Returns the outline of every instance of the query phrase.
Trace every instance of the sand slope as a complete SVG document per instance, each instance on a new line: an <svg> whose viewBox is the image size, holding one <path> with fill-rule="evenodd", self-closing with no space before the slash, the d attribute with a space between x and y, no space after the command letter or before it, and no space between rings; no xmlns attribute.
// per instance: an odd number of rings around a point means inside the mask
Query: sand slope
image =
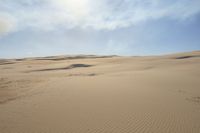
<svg viewBox="0 0 200 133"><path fill-rule="evenodd" d="M10 60L0 60L0 132L3 133L200 133L200 51L195 52L184 53L162 56L143 57L91 56L64 56Z"/></svg>

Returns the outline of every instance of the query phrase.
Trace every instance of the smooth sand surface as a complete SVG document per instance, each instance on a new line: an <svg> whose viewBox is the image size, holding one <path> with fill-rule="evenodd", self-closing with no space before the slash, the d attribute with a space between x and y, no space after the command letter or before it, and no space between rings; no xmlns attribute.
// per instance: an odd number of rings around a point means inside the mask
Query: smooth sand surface
<svg viewBox="0 0 200 133"><path fill-rule="evenodd" d="M112 56L108 57L90 56L80 56L70 57L64 56L10 60L0 60L0 133L200 133L200 51L161 56L137 57L124 57Z"/></svg>

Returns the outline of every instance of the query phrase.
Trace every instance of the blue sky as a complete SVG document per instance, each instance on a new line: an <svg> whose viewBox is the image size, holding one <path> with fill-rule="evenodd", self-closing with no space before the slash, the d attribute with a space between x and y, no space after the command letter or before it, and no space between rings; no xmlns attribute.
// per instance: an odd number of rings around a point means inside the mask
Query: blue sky
<svg viewBox="0 0 200 133"><path fill-rule="evenodd" d="M0 58L14 58L36 56L38 56L80 54L101 54L134 55L146 55L163 54L187 51L200 50L200 0L115 0L16 0L0 0Z"/></svg>

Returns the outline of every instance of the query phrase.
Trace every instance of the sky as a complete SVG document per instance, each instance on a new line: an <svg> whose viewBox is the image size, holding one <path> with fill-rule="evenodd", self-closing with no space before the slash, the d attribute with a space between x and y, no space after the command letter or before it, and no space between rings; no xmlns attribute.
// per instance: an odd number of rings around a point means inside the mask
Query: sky
<svg viewBox="0 0 200 133"><path fill-rule="evenodd" d="M35 57L41 56L64 55L84 54L107 55L155 55L189 51L200 50L200 0L0 0L0 58L12 58Z"/></svg>

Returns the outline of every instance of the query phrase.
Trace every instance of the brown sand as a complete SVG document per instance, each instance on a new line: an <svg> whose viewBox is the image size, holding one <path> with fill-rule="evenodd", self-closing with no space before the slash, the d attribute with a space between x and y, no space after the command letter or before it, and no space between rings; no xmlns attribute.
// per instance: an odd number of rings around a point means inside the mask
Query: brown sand
<svg viewBox="0 0 200 133"><path fill-rule="evenodd" d="M162 56L142 57L120 57L114 56L108 57L86 56L68 57L64 56L40 58L34 58L15 60L0 60L0 133L200 133L200 51L185 53Z"/></svg>

